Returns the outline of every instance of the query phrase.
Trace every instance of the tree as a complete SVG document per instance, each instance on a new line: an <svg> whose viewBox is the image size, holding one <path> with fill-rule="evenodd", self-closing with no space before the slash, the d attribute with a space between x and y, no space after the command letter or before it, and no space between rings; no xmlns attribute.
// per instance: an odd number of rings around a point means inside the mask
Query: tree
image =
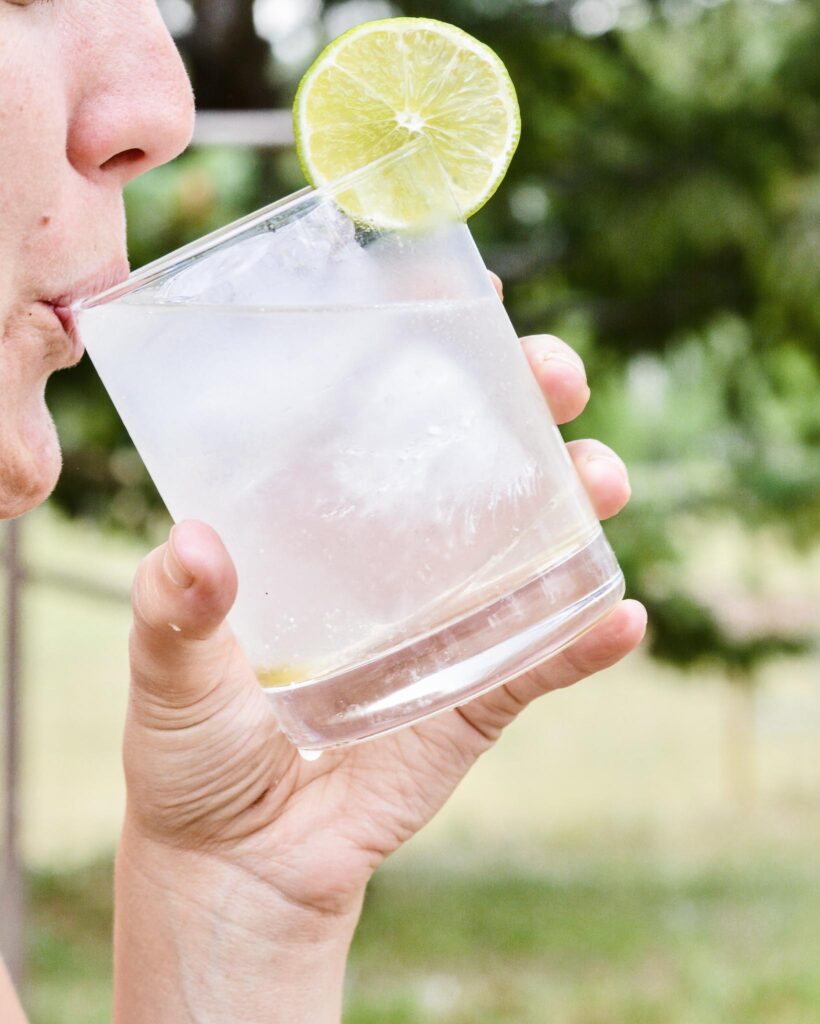
<svg viewBox="0 0 820 1024"><path fill-rule="evenodd" d="M253 19L253 0L193 0L194 28L177 41L186 57L198 104L202 109L254 109L274 106L280 99L270 77L271 54L269 45L256 34Z"/></svg>

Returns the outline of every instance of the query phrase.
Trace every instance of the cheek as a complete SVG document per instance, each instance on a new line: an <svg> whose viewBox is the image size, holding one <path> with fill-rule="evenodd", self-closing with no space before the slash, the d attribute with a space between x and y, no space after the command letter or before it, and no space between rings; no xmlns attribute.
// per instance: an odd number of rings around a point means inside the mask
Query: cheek
<svg viewBox="0 0 820 1024"><path fill-rule="evenodd" d="M28 16L33 12L11 10L0 0L0 519L19 515L43 501L53 489L62 465L55 430L43 398L45 373L39 371L46 352L33 335L17 337L9 328L11 313L20 303L38 295L43 283L56 278L49 268L62 257L45 227L50 217L57 221L64 204L66 99L53 22Z"/></svg>
<svg viewBox="0 0 820 1024"><path fill-rule="evenodd" d="M59 57L56 51L55 35L30 17L2 17L6 5L0 0L0 260L0 305L4 289L18 291L46 278L41 263L53 260L52 246L43 229L52 220L58 220L64 201L67 175L65 154L67 115L65 89ZM37 246L37 261L33 266L27 256L30 248Z"/></svg>

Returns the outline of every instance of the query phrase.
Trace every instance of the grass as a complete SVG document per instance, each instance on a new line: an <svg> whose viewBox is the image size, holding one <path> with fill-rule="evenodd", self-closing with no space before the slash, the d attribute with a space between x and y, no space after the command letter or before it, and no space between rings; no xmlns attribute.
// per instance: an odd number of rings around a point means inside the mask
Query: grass
<svg viewBox="0 0 820 1024"><path fill-rule="evenodd" d="M344 1024L594 1024L809 1024L820 1017L820 891L811 875L759 862L740 871L715 869L677 874L616 866L538 875L501 868L490 872L438 871L432 866L382 872L370 890L351 956ZM33 1024L96 1024L110 1019L109 945L111 876L109 863L100 863L65 874L35 873L30 880L32 909L29 1004Z"/></svg>
<svg viewBox="0 0 820 1024"><path fill-rule="evenodd" d="M752 1024L803 1024L820 1016L820 968L815 953L820 946L820 896L809 878L755 869L742 873L715 871L680 877L615 868L549 878L501 873L476 877L400 876L378 884L370 899L357 942L354 964L360 975L351 991L350 1021L359 1024L357 1001L379 985L380 965L391 965L383 982L384 1005L406 1004L397 1020L479 1024L565 1022L569 1024L673 1024L742 1021Z"/></svg>
<svg viewBox="0 0 820 1024"><path fill-rule="evenodd" d="M28 950L27 967L30 985L26 1002L33 1022L92 1024L109 1024L111 1017L111 975L112 865L102 861L82 869L64 873L40 872L30 877L29 890Z"/></svg>

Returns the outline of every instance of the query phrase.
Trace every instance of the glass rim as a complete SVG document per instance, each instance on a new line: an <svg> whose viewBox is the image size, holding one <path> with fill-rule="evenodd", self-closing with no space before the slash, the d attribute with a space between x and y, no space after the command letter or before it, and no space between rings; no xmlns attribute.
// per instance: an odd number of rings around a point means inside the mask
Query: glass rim
<svg viewBox="0 0 820 1024"><path fill-rule="evenodd" d="M133 271L125 280L98 293L76 300L70 308L77 312L114 301L160 278L191 258L203 255L222 244L265 222L270 216L281 213L318 197L323 201L354 185L361 179L384 167L426 149L435 154L434 144L425 136L420 134L405 144L352 171L319 186L308 185L294 192L181 246Z"/></svg>

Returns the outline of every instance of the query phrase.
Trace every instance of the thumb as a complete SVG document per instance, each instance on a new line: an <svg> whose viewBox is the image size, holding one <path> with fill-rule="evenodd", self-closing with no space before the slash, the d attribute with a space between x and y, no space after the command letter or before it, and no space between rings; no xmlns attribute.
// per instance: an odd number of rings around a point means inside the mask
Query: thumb
<svg viewBox="0 0 820 1024"><path fill-rule="evenodd" d="M203 523L189 520L173 526L167 543L152 551L142 562L135 577L132 596L134 622L130 642L132 681L137 689L165 704L177 707L189 706L207 696L226 674L229 663L240 653L225 618L235 600L237 589L236 571L226 549L215 531Z"/></svg>

